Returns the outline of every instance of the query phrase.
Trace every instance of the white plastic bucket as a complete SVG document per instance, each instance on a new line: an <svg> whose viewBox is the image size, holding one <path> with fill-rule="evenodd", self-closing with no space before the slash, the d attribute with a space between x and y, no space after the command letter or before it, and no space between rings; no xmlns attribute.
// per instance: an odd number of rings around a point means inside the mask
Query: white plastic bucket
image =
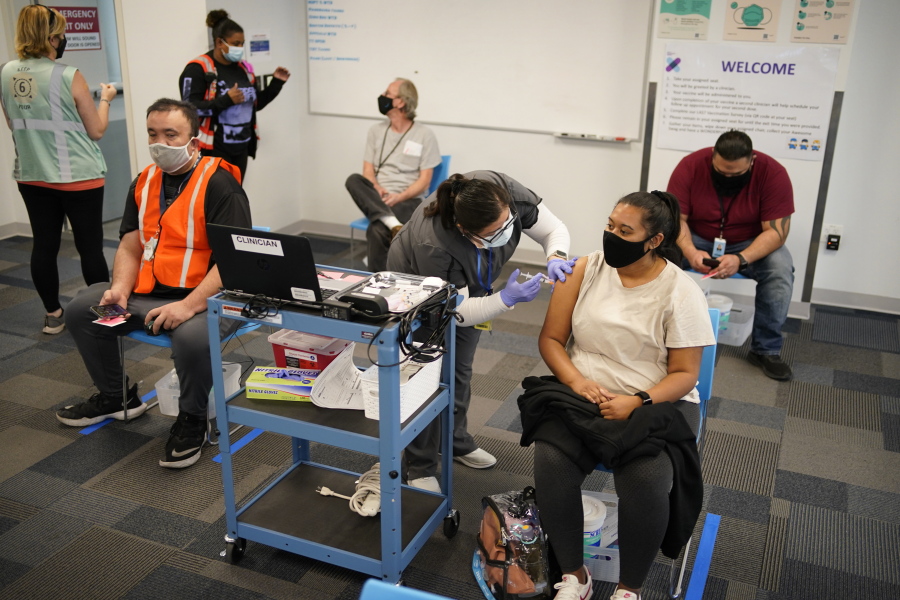
<svg viewBox="0 0 900 600"><path fill-rule="evenodd" d="M177 416L179 412L180 387L176 371L173 369L157 382L155 386L157 392L158 406L161 414L169 416ZM240 365L236 363L226 363L222 365L225 391L227 397L237 392L240 386ZM208 415L210 419L215 418L215 410L214 395L211 391L208 409Z"/></svg>
<svg viewBox="0 0 900 600"><path fill-rule="evenodd" d="M583 530L584 544L586 546L600 547L602 535L602 529L607 513L606 505L599 499L586 495L582 495L582 503L584 515L584 526Z"/></svg>
<svg viewBox="0 0 900 600"><path fill-rule="evenodd" d="M707 296L707 300L709 308L714 308L720 310L719 321L719 335L722 335L723 332L727 330L731 311L734 302L726 296L718 294L711 294Z"/></svg>

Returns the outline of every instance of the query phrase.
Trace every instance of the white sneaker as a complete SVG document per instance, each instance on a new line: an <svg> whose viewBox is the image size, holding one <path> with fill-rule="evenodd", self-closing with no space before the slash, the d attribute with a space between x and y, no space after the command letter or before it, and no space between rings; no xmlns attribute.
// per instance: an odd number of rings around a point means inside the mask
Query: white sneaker
<svg viewBox="0 0 900 600"><path fill-rule="evenodd" d="M497 460L493 455L482 449L479 448L463 456L454 456L454 460L468 467L476 469L484 469L489 468L495 465Z"/></svg>
<svg viewBox="0 0 900 600"><path fill-rule="evenodd" d="M567 574L563 576L561 582L553 586L558 591L553 600L585 600L591 596L592 588L592 580L589 573L585 567L585 573L588 575L586 584L580 584L576 575Z"/></svg>
<svg viewBox="0 0 900 600"><path fill-rule="evenodd" d="M641 600L641 597L639 593L637 593L622 589L617 589L614 595L610 597L610 600Z"/></svg>
<svg viewBox="0 0 900 600"><path fill-rule="evenodd" d="M426 477L409 480L408 485L411 487L428 491L440 494L442 491L438 482L437 478L432 476L433 477Z"/></svg>

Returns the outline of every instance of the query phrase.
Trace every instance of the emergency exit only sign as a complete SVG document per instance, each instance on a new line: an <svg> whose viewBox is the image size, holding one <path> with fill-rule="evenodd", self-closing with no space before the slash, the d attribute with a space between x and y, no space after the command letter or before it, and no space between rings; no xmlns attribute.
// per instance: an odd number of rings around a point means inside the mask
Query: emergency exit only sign
<svg viewBox="0 0 900 600"><path fill-rule="evenodd" d="M66 19L66 36L67 42L66 51L93 50L98 50L102 48L101 44L98 11L96 6L90 7L56 6L52 8L60 12Z"/></svg>

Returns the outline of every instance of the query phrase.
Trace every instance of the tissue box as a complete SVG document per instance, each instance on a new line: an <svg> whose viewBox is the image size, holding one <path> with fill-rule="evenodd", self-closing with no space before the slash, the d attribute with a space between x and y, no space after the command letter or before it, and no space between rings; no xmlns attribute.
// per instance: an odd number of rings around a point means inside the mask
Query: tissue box
<svg viewBox="0 0 900 600"><path fill-rule="evenodd" d="M440 382L442 358L433 362L423 364L408 362L401 369L400 402L400 421L404 422L438 389ZM379 381L378 376L379 368L373 365L362 374L361 382L364 399L365 416L370 419L379 420Z"/></svg>
<svg viewBox="0 0 900 600"><path fill-rule="evenodd" d="M253 399L263 399L311 402L309 397L317 374L318 370L306 370L272 367L256 367L247 379L246 384L246 397Z"/></svg>

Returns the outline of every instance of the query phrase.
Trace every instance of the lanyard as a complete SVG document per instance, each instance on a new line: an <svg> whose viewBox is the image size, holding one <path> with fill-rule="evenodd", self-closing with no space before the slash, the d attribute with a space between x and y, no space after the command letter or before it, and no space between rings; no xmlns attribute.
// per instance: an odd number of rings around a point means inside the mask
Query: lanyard
<svg viewBox="0 0 900 600"><path fill-rule="evenodd" d="M173 202L180 194L185 184L191 177L199 161L199 157L190 171L185 175L178 187L175 195L173 198ZM160 219L168 207L165 197L165 182L163 178L160 189Z"/></svg>
<svg viewBox="0 0 900 600"><path fill-rule="evenodd" d="M387 157L383 157L383 153L387 135L391 128L390 124L388 124L383 137L381 149L379 155L379 163L375 169L375 175L377 176L381 168L397 148L409 131L411 130L415 123L412 123L402 135L398 141L388 154Z"/></svg>
<svg viewBox="0 0 900 600"><path fill-rule="evenodd" d="M492 248L488 248L488 264L487 269L488 285L486 285L482 277L482 272L481 268L482 256L478 248L474 248L477 259L477 271L478 281L482 288L487 291L487 295L491 295L493 291L491 284L493 280L492 275L492 265L493 261Z"/></svg>
<svg viewBox="0 0 900 600"><path fill-rule="evenodd" d="M737 195L734 196L729 203L726 211L723 198L720 194L717 194L719 202L721 215L720 228L720 238L724 238L724 230L728 214L735 201Z"/></svg>

